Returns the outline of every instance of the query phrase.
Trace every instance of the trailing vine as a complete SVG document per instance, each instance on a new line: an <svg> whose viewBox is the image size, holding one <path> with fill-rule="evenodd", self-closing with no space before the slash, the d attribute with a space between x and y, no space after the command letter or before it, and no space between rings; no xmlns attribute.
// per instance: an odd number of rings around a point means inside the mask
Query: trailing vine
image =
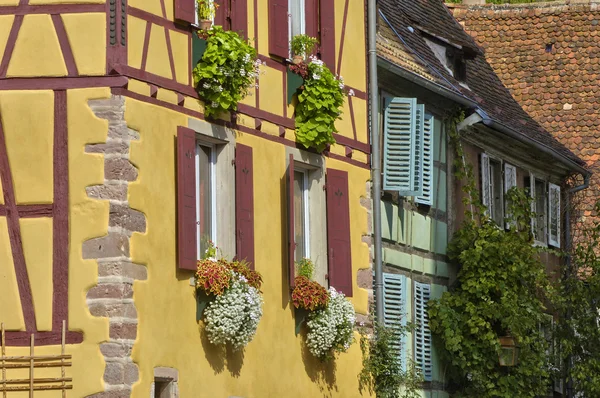
<svg viewBox="0 0 600 398"><path fill-rule="evenodd" d="M449 136L455 152L455 175L463 181L464 201L467 206L467 218L448 246L449 258L460 266L456 284L451 291L444 293L441 298L429 301L430 328L441 349L440 354L447 364L450 383L449 390L457 397L507 397L534 397L546 394L550 373L547 342L540 331L540 325L545 319L545 302L554 300L553 289L539 256L542 249L534 246L530 235L531 199L524 190L513 187L507 193L510 218L508 232L494 223L484 212L485 207L481 205L471 165L467 164L457 128L464 115L460 114L449 118ZM519 346L519 360L516 366L508 368L499 366L500 345L499 336L512 335Z"/></svg>

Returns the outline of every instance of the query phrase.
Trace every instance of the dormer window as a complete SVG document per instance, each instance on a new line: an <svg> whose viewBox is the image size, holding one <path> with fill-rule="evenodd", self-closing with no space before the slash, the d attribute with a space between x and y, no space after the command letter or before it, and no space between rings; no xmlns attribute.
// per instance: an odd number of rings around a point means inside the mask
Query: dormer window
<svg viewBox="0 0 600 398"><path fill-rule="evenodd" d="M462 82L466 80L466 63L463 51L457 49L453 47L446 47L446 65L452 72L455 79Z"/></svg>

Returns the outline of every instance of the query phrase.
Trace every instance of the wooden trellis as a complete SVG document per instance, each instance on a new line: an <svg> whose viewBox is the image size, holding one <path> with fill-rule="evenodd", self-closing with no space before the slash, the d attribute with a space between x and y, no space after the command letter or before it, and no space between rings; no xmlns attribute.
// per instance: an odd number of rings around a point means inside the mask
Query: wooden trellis
<svg viewBox="0 0 600 398"><path fill-rule="evenodd" d="M58 390L62 391L62 398L66 397L66 392L73 388L72 383L72 378L66 378L66 367L72 366L71 355L65 355L65 348L66 326L65 321L63 321L62 328L61 355L34 355L35 343L35 337L33 333L30 339L30 352L29 356L7 356L6 352L5 333L4 324L1 324L1 344L0 367L2 373L0 381L0 392L2 392L2 398L7 398L7 393L17 391L29 391L29 398L34 397L34 391L39 391ZM61 367L61 378L35 378L35 368L56 368ZM7 369L25 369L29 368L29 377L21 379L7 379Z"/></svg>

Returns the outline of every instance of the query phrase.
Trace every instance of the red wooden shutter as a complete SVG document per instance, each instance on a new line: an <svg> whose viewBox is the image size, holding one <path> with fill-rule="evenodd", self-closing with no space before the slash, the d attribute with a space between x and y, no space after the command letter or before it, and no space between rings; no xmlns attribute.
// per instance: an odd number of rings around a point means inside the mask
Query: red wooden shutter
<svg viewBox="0 0 600 398"><path fill-rule="evenodd" d="M247 0L231 0L231 30L232 30L240 34L240 36L247 40L248 36L248 19Z"/></svg>
<svg viewBox="0 0 600 398"><path fill-rule="evenodd" d="M288 0L268 0L269 12L269 53L280 57L286 59L289 57L288 28Z"/></svg>
<svg viewBox="0 0 600 398"><path fill-rule="evenodd" d="M222 26L224 30L229 30L230 26L230 9L229 0L214 0L218 6L216 10L214 24L217 25Z"/></svg>
<svg viewBox="0 0 600 398"><path fill-rule="evenodd" d="M183 127L178 127L177 140L177 199L178 221L178 260L179 268L189 270L196 270L197 266L196 205L196 185L195 154L196 146L195 133L193 130Z"/></svg>
<svg viewBox="0 0 600 398"><path fill-rule="evenodd" d="M318 0L305 0L305 31L308 36L318 38Z"/></svg>
<svg viewBox="0 0 600 398"><path fill-rule="evenodd" d="M253 157L252 148L248 146L237 144L236 147L236 245L237 258L240 260L245 260L250 263L250 267L254 270L254 204L253 199L254 195L253 188Z"/></svg>
<svg viewBox="0 0 600 398"><path fill-rule="evenodd" d="M344 293L346 296L351 297L353 292L352 281L352 268L351 253L350 230L350 218L348 188L348 176L347 172L328 168L326 181L327 195L327 227L329 270L329 285Z"/></svg>
<svg viewBox="0 0 600 398"><path fill-rule="evenodd" d="M195 5L195 0L175 0L175 19L187 22L191 24L195 23L196 12Z"/></svg>
<svg viewBox="0 0 600 398"><path fill-rule="evenodd" d="M289 283L291 287L295 287L295 239L294 222L295 224L294 215L294 160L293 155L289 155L289 162L287 179L288 201L288 271Z"/></svg>
<svg viewBox="0 0 600 398"><path fill-rule="evenodd" d="M335 65L335 52L336 48L335 33L335 0L320 0L320 10L319 14L320 24L320 44L321 58L332 72L336 74Z"/></svg>

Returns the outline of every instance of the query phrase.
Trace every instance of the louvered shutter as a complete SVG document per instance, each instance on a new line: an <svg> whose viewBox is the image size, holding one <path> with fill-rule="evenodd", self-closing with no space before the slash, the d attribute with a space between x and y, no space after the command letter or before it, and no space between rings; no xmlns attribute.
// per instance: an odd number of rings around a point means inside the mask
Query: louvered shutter
<svg viewBox="0 0 600 398"><path fill-rule="evenodd" d="M387 273L383 273L383 296L384 318L383 322L384 326L392 330L394 337L393 343L391 345L403 370L406 370L406 353L407 345L406 334L404 331L407 324L406 317L407 290L406 285L406 277L402 275Z"/></svg>
<svg viewBox="0 0 600 398"><path fill-rule="evenodd" d="M253 155L252 148L248 146L236 144L236 172L236 250L238 259L247 261L254 270L254 204L253 200L254 196L253 185Z"/></svg>
<svg viewBox="0 0 600 398"><path fill-rule="evenodd" d="M385 123L384 133L383 178L383 189L390 191L398 191L401 196L418 196L422 194L421 187L415 184L418 180L417 174L419 165L421 161L417 159L417 143L422 129L416 128L421 124L418 119L416 99L412 98L385 97L384 119Z"/></svg>
<svg viewBox="0 0 600 398"><path fill-rule="evenodd" d="M350 232L350 217L348 183L348 172L332 169L327 169L326 183L327 199L327 236L329 268L328 270L329 280L329 285L342 292L348 297L353 296L352 275L352 266Z"/></svg>
<svg viewBox="0 0 600 398"><path fill-rule="evenodd" d="M195 131L184 127L178 127L177 140L177 204L178 218L178 264L180 269L193 270L197 269L197 261L198 255L197 251L196 202L196 173L195 166L196 158L195 154L196 146Z"/></svg>
<svg viewBox="0 0 600 398"><path fill-rule="evenodd" d="M432 115L426 113L423 122L422 149L422 189L422 195L416 197L415 200L418 203L431 206L433 203L433 176L434 170L433 159L434 119Z"/></svg>
<svg viewBox="0 0 600 398"><path fill-rule="evenodd" d="M431 288L429 284L421 283L414 281L414 302L415 320L416 328L414 332L414 345L415 351L414 353L416 366L420 368L425 381L432 381L432 341L427 310L427 303L430 298Z"/></svg>
<svg viewBox="0 0 600 398"><path fill-rule="evenodd" d="M293 288L295 285L295 232L294 228L295 224L294 215L294 159L292 154L290 154L287 175L288 210L288 271L289 285Z"/></svg>
<svg viewBox="0 0 600 398"><path fill-rule="evenodd" d="M320 42L321 58L331 71L336 75L335 54L336 49L335 30L335 0L320 0L320 10L319 14L320 24Z"/></svg>
<svg viewBox="0 0 600 398"><path fill-rule="evenodd" d="M560 203L561 191L559 186L551 183L549 183L548 201L549 205L548 228L548 241L550 245L560 248L560 240L561 232L560 228L561 220L561 214Z"/></svg>
<svg viewBox="0 0 600 398"><path fill-rule="evenodd" d="M289 57L289 33L288 0L268 0L269 12L269 53L276 56L286 59Z"/></svg>
<svg viewBox="0 0 600 398"><path fill-rule="evenodd" d="M505 195L513 186L514 188L517 184L517 171L515 166L505 163L504 166L504 191ZM512 216L509 211L509 203L508 199L505 199L505 210L506 218L510 219ZM510 225L507 221L506 228L510 228Z"/></svg>
<svg viewBox="0 0 600 398"><path fill-rule="evenodd" d="M247 39L248 37L248 17L247 0L231 0L231 30L239 33L242 38Z"/></svg>
<svg viewBox="0 0 600 398"><path fill-rule="evenodd" d="M186 22L192 24L196 23L196 0L175 0L174 9L175 15L175 19Z"/></svg>
<svg viewBox="0 0 600 398"><path fill-rule="evenodd" d="M490 164L488 155L484 153L481 153L481 194L482 204L486 207L485 214L490 215L490 211L492 192L491 194Z"/></svg>

